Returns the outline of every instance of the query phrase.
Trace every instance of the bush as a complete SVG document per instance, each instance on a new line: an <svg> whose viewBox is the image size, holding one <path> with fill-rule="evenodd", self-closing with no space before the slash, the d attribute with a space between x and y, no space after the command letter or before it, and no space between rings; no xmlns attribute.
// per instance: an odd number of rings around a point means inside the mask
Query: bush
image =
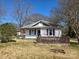
<svg viewBox="0 0 79 59"><path fill-rule="evenodd" d="M12 40L11 40L13 36L16 36L16 31L17 33L16 28L13 24L9 23L4 23L6 24L2 24L0 27L1 40L1 43L12 42L12 41L15 42Z"/></svg>

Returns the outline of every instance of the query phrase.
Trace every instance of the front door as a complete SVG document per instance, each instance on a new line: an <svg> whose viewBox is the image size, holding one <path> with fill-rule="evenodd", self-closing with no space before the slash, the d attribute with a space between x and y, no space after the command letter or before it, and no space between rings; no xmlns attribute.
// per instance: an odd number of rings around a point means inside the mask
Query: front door
<svg viewBox="0 0 79 59"><path fill-rule="evenodd" d="M40 30L38 30L37 33L38 36L40 36Z"/></svg>

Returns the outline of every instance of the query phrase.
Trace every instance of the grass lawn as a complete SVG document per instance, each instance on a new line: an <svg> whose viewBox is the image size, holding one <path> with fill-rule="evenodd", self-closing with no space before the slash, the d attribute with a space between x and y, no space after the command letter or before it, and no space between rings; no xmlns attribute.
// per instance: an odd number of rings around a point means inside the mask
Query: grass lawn
<svg viewBox="0 0 79 59"><path fill-rule="evenodd" d="M0 43L0 59L79 59L79 45L74 42L72 42L72 43L68 45L62 44L36 44L32 43L36 40L23 40L19 39L21 40L18 39L16 42L4 43ZM54 53L49 50L53 48L57 48L64 49L64 50L66 53L67 54L58 53Z"/></svg>

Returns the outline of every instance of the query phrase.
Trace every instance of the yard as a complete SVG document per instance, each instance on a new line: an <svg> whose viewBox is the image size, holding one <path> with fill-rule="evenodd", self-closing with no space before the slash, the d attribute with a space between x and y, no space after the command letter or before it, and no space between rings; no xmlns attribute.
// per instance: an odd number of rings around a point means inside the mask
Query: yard
<svg viewBox="0 0 79 59"><path fill-rule="evenodd" d="M36 40L23 40L19 39L15 42L5 43L0 43L0 59L79 59L79 45L78 45L74 43L68 44L70 45L60 44L40 44L42 43L38 44L32 43ZM63 49L66 53L65 54L61 53L55 53L50 51L50 49L53 49L54 48L58 49L57 48Z"/></svg>

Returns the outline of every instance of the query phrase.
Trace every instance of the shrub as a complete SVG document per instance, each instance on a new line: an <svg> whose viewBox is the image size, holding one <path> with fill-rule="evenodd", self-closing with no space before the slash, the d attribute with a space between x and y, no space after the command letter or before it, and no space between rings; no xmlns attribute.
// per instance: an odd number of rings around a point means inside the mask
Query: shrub
<svg viewBox="0 0 79 59"><path fill-rule="evenodd" d="M9 41L9 43L12 38L12 36L16 36L16 28L13 24L9 23L4 23L6 24L2 24L0 27L1 40L2 43L5 43Z"/></svg>

